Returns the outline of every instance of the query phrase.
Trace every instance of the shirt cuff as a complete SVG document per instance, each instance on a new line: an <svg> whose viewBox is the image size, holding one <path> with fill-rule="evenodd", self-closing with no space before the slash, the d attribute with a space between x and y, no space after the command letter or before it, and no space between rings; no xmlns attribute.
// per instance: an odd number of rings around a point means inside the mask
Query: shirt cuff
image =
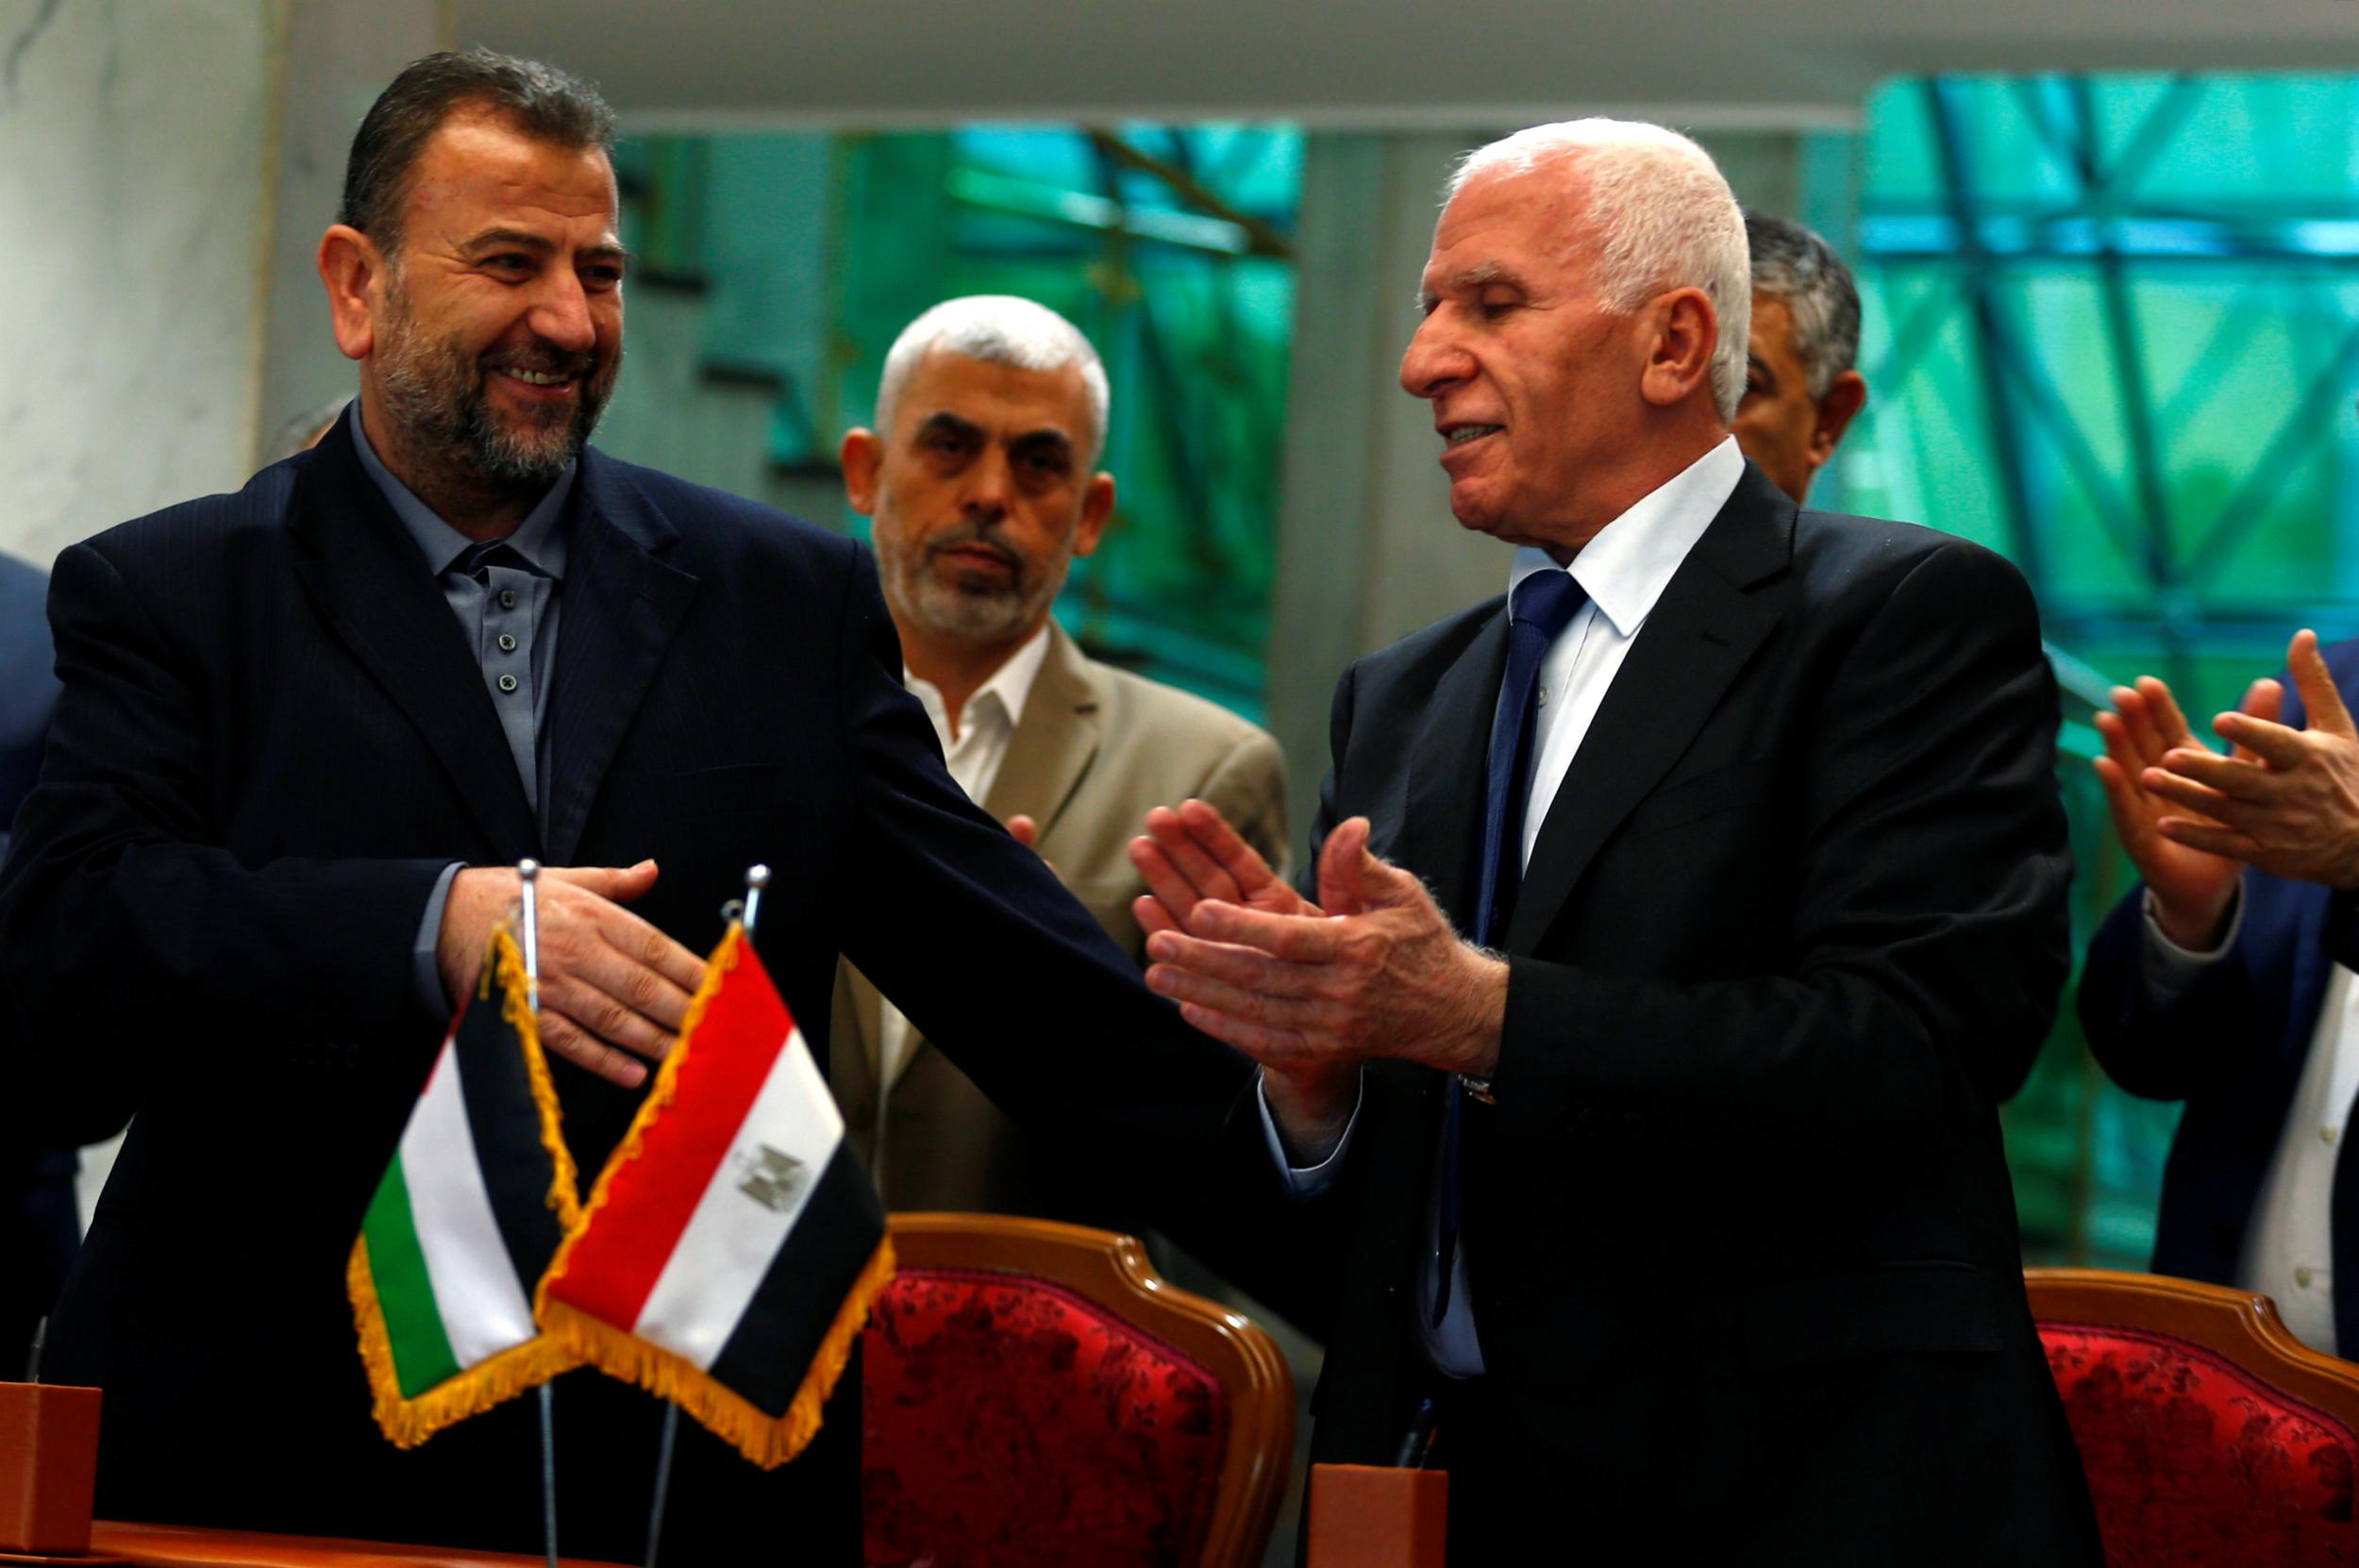
<svg viewBox="0 0 2359 1568"><path fill-rule="evenodd" d="M1256 1097L1269 1152L1285 1183L1290 1196L1299 1202L1322 1196L1332 1185L1351 1143L1364 1090L1364 1076L1356 1078L1354 1108L1335 1146L1326 1159L1311 1167L1296 1167L1290 1161L1267 1101L1263 1075L1256 1073Z"/></svg>
<svg viewBox="0 0 2359 1568"><path fill-rule="evenodd" d="M2208 951L2184 948L2165 935L2158 922L2154 896L2150 889L2142 893L2142 921L2145 936L2141 959L2142 976L2150 1001L2166 1005L2175 1001L2188 992L2210 967L2234 949L2240 935L2244 906L2241 878L2232 893L2227 924L2219 942Z"/></svg>
<svg viewBox="0 0 2359 1568"><path fill-rule="evenodd" d="M453 862L444 868L434 886L421 921L413 947L413 993L422 1007L436 1019L447 1019L453 1005L445 995L439 970L439 938L451 885L464 862Z"/></svg>

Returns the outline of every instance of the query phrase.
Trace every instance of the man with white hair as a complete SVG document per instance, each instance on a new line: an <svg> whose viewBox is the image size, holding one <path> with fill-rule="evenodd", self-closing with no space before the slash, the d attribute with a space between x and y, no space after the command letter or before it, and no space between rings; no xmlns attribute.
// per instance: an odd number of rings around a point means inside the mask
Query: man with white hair
<svg viewBox="0 0 2359 1568"><path fill-rule="evenodd" d="M1451 1560L1496 1563L1547 1540L1606 1562L2096 1564L2100 1555L2075 1450L2028 1313L1991 1083L2037 1050L2066 969L2068 851L2054 777L2055 699L2027 585L2006 561L1963 540L1899 524L1803 512L1742 459L1728 428L1743 389L1749 282L1740 209L1701 149L1653 125L1591 120L1528 130L1469 156L1452 180L1422 282L1425 314L1401 364L1402 387L1431 403L1457 521L1515 547L1510 591L1355 663L1340 682L1310 873L1291 890L1200 805L1154 815L1133 853L1152 886L1149 981L1199 1026L1256 1058L1275 1185L1322 1213L1338 1291L1314 1457L1382 1465L1438 1424L1432 1462L1449 1470Z"/></svg>
<svg viewBox="0 0 2359 1568"><path fill-rule="evenodd" d="M1144 938L1130 905L1146 890L1125 848L1149 808L1192 797L1213 802L1263 857L1278 859L1284 844L1282 756L1269 734L1211 702L1087 658L1049 614L1074 558L1094 553L1114 505L1114 478L1096 467L1107 437L1110 393L1104 366L1084 335L1056 311L1014 296L966 296L932 307L905 328L886 356L874 425L846 434L841 455L852 507L871 518L879 575L902 650L905 682L931 719L953 777L990 812L1035 846L1122 949L1140 958ZM1018 1126L847 961L839 965L831 1026L832 1081L852 1139L893 1209L1002 1212L1106 1221L1101 1185L1062 1180Z"/></svg>

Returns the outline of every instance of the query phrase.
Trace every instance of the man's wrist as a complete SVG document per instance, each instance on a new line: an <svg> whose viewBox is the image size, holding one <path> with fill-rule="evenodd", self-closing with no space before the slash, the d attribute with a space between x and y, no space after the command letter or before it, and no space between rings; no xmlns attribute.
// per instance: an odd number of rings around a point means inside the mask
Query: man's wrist
<svg viewBox="0 0 2359 1568"><path fill-rule="evenodd" d="M1482 1082L1485 1091L1499 1063L1511 969L1504 956L1486 949L1469 948L1476 964L1470 972L1463 1048L1455 1069L1463 1077Z"/></svg>
<svg viewBox="0 0 2359 1568"><path fill-rule="evenodd" d="M2224 894L2209 905L2191 909L2174 907L2148 889L2150 913L2159 933L2173 946L2194 956L2216 952L2220 946L2235 906L2237 883L2232 881Z"/></svg>
<svg viewBox="0 0 2359 1568"><path fill-rule="evenodd" d="M1318 1165L1332 1154L1351 1118L1358 1098L1359 1070L1356 1065L1290 1074L1264 1066L1261 1088L1291 1162L1300 1168Z"/></svg>

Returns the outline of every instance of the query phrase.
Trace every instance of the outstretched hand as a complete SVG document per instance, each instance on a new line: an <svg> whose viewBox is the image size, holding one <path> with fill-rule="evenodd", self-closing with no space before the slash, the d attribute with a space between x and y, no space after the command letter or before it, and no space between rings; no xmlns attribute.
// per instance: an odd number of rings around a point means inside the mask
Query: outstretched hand
<svg viewBox="0 0 2359 1568"><path fill-rule="evenodd" d="M2118 835L2153 897L2163 934L2184 948L2209 947L2226 911L2242 868L2239 860L2173 838L2164 823L2189 820L2188 808L2166 793L2149 788L2146 776L2174 751L2208 751L2191 730L2168 686L2157 677L2142 676L2133 687L2116 687L2111 693L2116 709L2094 716L2107 755L2093 761ZM2273 679L2253 681L2240 710L2252 717L2274 721L2282 706L2282 687Z"/></svg>
<svg viewBox="0 0 2359 1568"><path fill-rule="evenodd" d="M651 891L659 872L653 860L627 868L544 868L537 888L542 1043L550 1051L623 1088L644 1083L647 1070L636 1058L660 1060L675 1043L694 993L704 978L704 961L651 925L621 907ZM454 1000L474 991L491 933L519 895L518 874L511 868L469 868L453 877L438 942L438 964L446 994Z"/></svg>
<svg viewBox="0 0 2359 1568"><path fill-rule="evenodd" d="M2220 715L2214 727L2237 749L2225 759L2195 743L2174 746L2140 777L2145 789L2183 809L2157 822L2157 831L2177 846L2246 862L2275 876L2346 890L2359 888L2359 733L2319 650L2314 631L2298 631L2288 648L2288 668L2307 711L2308 727L2297 730L2250 710Z"/></svg>

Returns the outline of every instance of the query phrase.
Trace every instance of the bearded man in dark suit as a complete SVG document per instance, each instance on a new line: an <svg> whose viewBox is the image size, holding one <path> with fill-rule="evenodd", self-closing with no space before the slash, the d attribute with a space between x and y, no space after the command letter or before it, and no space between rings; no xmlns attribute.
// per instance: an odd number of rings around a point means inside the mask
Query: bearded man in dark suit
<svg viewBox="0 0 2359 1568"><path fill-rule="evenodd" d="M1450 1483L1451 1559L1496 1562L1540 1540L1615 1562L2093 1564L2100 1560L2077 1457L2028 1314L1993 1095L2037 1050L2066 969L2066 838L2053 774L2057 706L2027 585L2008 563L1966 542L1908 525L1799 511L1740 455L1728 430L1744 384L1749 284L1741 212L1703 151L1658 126L1590 120L1524 131L1464 160L1438 225L1401 384L1431 404L1457 520L1516 547L1511 591L1354 664L1333 701L1332 755L1301 891L1286 889L1199 803L1155 816L1134 853L1150 880L1150 980L1200 1026L1257 1058L1281 1184L1324 1216L1341 1283L1313 1451L1318 1460L1387 1463L1430 1398Z"/></svg>
<svg viewBox="0 0 2359 1568"><path fill-rule="evenodd" d="M582 83L539 64L475 51L418 61L382 94L356 136L342 214L318 253L339 347L360 365L360 397L314 449L265 470L242 490L131 522L63 553L50 601L63 690L48 762L0 883L0 961L26 1050L62 1066L55 1105L141 1110L57 1317L48 1373L107 1390L98 1509L110 1516L528 1550L542 1544L534 1402L513 1401L402 1454L376 1434L343 1286L344 1257L449 1013L517 888L515 861L540 858L543 1020L573 1151L594 1174L632 1115L650 1062L676 1040L723 901L753 860L776 867L760 930L763 958L811 1041L823 1043L835 955L848 953L995 1100L1105 1169L1189 1172L1248 1081L1245 1063L1187 1031L1038 859L964 798L912 698L866 550L762 508L606 458L584 444L621 363L624 276L608 108ZM813 1446L783 1470L757 1472L692 1423L682 1428L663 1560L740 1562L757 1539L811 1562L858 1559L859 1379L842 1382ZM661 1406L625 1385L577 1372L554 1386L560 1544L569 1553L636 1560L645 1541Z"/></svg>

